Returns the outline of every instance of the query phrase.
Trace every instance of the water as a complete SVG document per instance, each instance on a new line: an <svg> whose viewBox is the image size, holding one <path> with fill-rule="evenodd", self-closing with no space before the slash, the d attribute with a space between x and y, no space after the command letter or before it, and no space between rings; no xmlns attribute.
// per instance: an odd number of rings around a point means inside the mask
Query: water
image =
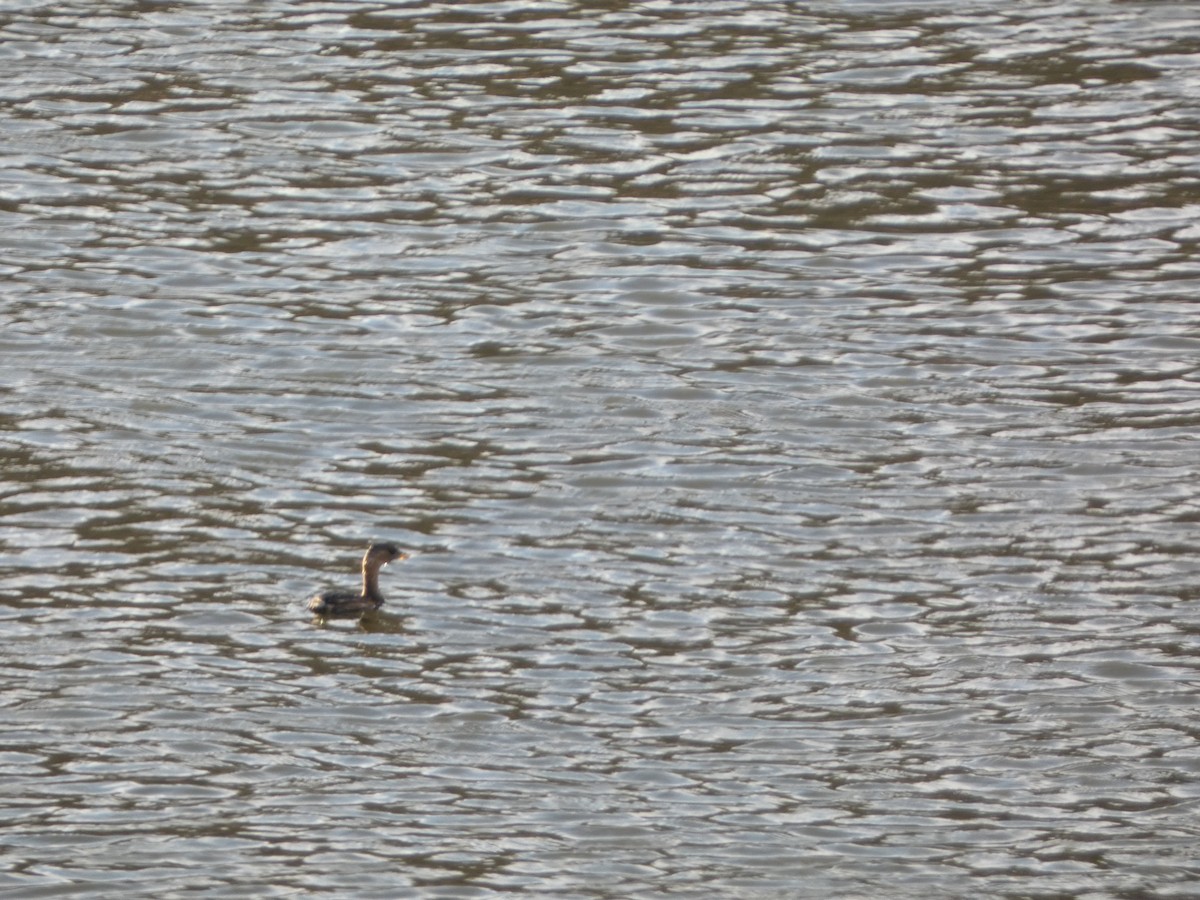
<svg viewBox="0 0 1200 900"><path fill-rule="evenodd" d="M1196 564L1197 284L1200 15L1184 3L908 3L351 3L0 4L0 262L6 283L0 311L0 618L3 622L0 897L246 897L1187 897L1199 875ZM374 538L399 541L414 557L383 572L389 613L370 623L314 626L302 607L316 588L352 585L361 547Z"/></svg>

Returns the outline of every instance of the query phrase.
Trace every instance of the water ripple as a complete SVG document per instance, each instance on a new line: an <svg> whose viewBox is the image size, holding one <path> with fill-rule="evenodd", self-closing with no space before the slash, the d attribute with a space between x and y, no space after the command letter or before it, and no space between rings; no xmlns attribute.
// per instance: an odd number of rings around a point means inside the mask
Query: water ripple
<svg viewBox="0 0 1200 900"><path fill-rule="evenodd" d="M0 265L9 288L0 315L0 613L6 633L0 772L8 815L0 892L110 895L592 896L1183 896L1194 879L1195 521L1196 351L1196 15L1180 4L940 5L876 0L795 8L734 1L720 5L650 3L628 8L502 2L432 6L221 4L195 9L9 4L1 17ZM302 600L320 586L353 584L361 545L381 536L402 542L414 558L383 573L389 605L370 623L310 624Z"/></svg>

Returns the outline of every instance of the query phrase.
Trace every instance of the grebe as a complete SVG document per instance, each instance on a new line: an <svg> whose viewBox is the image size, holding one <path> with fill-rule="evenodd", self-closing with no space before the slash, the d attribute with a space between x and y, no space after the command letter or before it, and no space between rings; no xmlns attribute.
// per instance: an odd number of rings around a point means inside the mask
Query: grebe
<svg viewBox="0 0 1200 900"><path fill-rule="evenodd" d="M405 559L409 556L392 543L370 543L362 559L362 587L360 592L342 591L328 591L318 594L309 601L308 607L319 619L334 618L357 618L380 608L385 602L378 585L378 577L380 568L390 562Z"/></svg>

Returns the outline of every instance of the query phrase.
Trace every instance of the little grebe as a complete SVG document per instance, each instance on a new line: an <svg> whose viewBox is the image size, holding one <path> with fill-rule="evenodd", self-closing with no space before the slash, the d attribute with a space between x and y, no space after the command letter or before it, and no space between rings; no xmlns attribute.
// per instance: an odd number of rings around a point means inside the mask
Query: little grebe
<svg viewBox="0 0 1200 900"><path fill-rule="evenodd" d="M360 592L342 591L328 591L318 594L309 601L308 608L319 618L358 618L381 607L384 603L384 598L378 586L379 569L391 561L406 559L408 555L391 543L371 543L362 558L362 587Z"/></svg>

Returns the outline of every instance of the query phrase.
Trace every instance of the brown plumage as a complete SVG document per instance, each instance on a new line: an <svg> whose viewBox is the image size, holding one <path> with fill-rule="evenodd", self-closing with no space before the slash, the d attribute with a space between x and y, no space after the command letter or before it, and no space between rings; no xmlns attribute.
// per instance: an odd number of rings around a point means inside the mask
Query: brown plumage
<svg viewBox="0 0 1200 900"><path fill-rule="evenodd" d="M371 543L362 558L362 586L360 592L344 591L328 591L318 594L309 601L308 608L319 618L358 618L380 608L385 602L378 585L378 577L380 568L390 562L405 559L409 556L392 543Z"/></svg>

